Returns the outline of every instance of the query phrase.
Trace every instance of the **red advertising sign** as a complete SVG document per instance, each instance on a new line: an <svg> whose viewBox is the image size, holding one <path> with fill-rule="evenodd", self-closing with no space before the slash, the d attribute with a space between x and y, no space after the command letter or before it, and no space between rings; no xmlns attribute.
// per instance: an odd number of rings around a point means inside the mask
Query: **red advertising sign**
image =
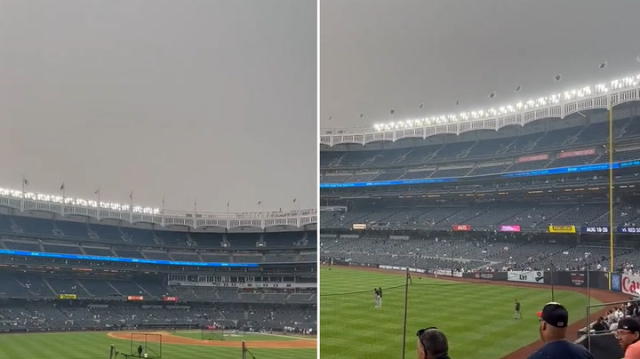
<svg viewBox="0 0 640 359"><path fill-rule="evenodd" d="M143 301L143 296L128 296L127 299L129 301Z"/></svg>
<svg viewBox="0 0 640 359"><path fill-rule="evenodd" d="M573 285L576 286L583 286L585 282L585 275L584 273L572 272L570 274L570 278Z"/></svg>
<svg viewBox="0 0 640 359"><path fill-rule="evenodd" d="M519 225L501 225L499 229L500 232L520 232L521 230L521 226Z"/></svg>
<svg viewBox="0 0 640 359"><path fill-rule="evenodd" d="M623 274L621 282L621 289L623 293L640 296L640 276Z"/></svg>
<svg viewBox="0 0 640 359"><path fill-rule="evenodd" d="M452 230L455 231L471 231L472 228L471 225L461 224L457 225L452 225Z"/></svg>
<svg viewBox="0 0 640 359"><path fill-rule="evenodd" d="M595 155L597 151L593 148L589 148L591 149L578 150L574 151L568 151L559 153L556 157L558 158L562 158L575 157L582 156Z"/></svg>
<svg viewBox="0 0 640 359"><path fill-rule="evenodd" d="M164 296L162 297L163 301L168 302L177 302L178 300L178 298L174 296Z"/></svg>
<svg viewBox="0 0 640 359"><path fill-rule="evenodd" d="M529 162L533 161L548 160L550 155L546 154L539 154L537 155L532 155L519 157L516 161L516 163Z"/></svg>

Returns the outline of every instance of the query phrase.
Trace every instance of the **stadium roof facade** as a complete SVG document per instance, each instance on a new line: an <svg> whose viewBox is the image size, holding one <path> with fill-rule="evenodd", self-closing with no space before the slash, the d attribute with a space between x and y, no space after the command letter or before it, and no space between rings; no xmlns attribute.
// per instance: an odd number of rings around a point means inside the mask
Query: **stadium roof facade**
<svg viewBox="0 0 640 359"><path fill-rule="evenodd" d="M358 144L365 145L372 142L389 141L394 142L401 139L410 138L426 138L441 134L454 134L458 135L465 132L477 130L498 130L503 127L511 125L523 125L543 118L563 118L576 112L599 109L608 109L620 104L640 100L640 74L638 74L602 83L568 90L533 99L495 107L451 114L442 115L375 124L371 129L353 129L325 130L320 139L321 145L330 147L341 144Z"/></svg>
<svg viewBox="0 0 640 359"><path fill-rule="evenodd" d="M263 229L271 227L293 227L300 228L317 223L317 213L315 209L306 209L282 211L233 212L217 213L202 211L177 211L115 203L97 200L90 200L0 188L0 206L9 208L23 212L34 211L47 212L63 216L81 216L93 218L99 220L117 220L131 224L140 223L148 223L161 226L183 226L195 229L199 228L216 227L228 229L247 227Z"/></svg>

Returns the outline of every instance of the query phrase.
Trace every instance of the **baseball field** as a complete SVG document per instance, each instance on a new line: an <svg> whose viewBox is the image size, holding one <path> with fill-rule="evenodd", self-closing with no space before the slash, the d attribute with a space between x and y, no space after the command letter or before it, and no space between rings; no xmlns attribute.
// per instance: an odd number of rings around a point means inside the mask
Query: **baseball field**
<svg viewBox="0 0 640 359"><path fill-rule="evenodd" d="M496 359L501 358L539 339L537 313L545 303L551 300L550 289L473 283L414 276L408 290L408 308L406 338L406 358L416 358L416 331L422 328L436 326L448 336L451 357L458 358ZM322 267L320 274L321 293L320 300L320 352L323 359L353 358L364 359L378 359L401 358L404 308L405 273L373 271L360 268ZM579 292L555 289L555 300L565 305L569 311L570 322L575 322L585 317L586 296ZM382 309L374 308L374 287L383 287ZM514 320L514 301L517 297L522 307L522 319ZM599 303L592 299L592 304Z"/></svg>
<svg viewBox="0 0 640 359"><path fill-rule="evenodd" d="M315 339L271 335L249 334L227 335L223 341L199 340L200 332L179 331L177 332L154 332L162 336L162 359L191 359L195 358L236 359L241 358L241 341L245 340L252 354L258 359L311 359L316 358ZM19 358L38 359L64 358L69 359L109 358L110 345L114 345L122 353L130 354L130 332L72 332L70 333L52 333L8 334L0 335L0 359L15 359ZM158 343L147 343L154 351L158 351ZM246 356L251 359L251 354ZM118 358L124 358L121 354Z"/></svg>

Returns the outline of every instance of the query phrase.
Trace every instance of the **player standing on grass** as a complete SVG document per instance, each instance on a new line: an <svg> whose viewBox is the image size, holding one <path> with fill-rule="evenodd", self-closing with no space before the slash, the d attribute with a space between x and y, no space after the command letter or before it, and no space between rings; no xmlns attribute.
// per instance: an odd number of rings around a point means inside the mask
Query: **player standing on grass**
<svg viewBox="0 0 640 359"><path fill-rule="evenodd" d="M379 300L380 296L379 295L378 288L374 288L374 300L375 306L374 306L376 309L379 308Z"/></svg>
<svg viewBox="0 0 640 359"><path fill-rule="evenodd" d="M380 309L382 306L382 289L380 286L378 289L379 300L378 305Z"/></svg>
<svg viewBox="0 0 640 359"><path fill-rule="evenodd" d="M515 300L515 304L514 319L521 319L521 307L520 303L516 298Z"/></svg>

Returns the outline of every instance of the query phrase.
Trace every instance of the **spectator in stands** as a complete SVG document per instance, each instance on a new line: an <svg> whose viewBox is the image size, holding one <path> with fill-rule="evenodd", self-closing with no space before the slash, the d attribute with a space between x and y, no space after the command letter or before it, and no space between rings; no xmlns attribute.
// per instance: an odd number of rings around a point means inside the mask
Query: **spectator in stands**
<svg viewBox="0 0 640 359"><path fill-rule="evenodd" d="M529 359L593 359L594 357L584 347L566 340L566 332L568 324L568 312L565 307L556 302L551 302L546 304L538 315L540 322L539 328L541 340L545 343L543 347L530 356Z"/></svg>
<svg viewBox="0 0 640 359"><path fill-rule="evenodd" d="M618 327L615 333L616 338L621 347L625 352L624 359L640 359L640 322L632 318L628 317L623 319L618 323Z"/></svg>
<svg viewBox="0 0 640 359"><path fill-rule="evenodd" d="M593 325L592 329L597 332L599 332L604 331L609 329L609 327L606 322L604 318L602 316L598 318L597 322Z"/></svg>
<svg viewBox="0 0 640 359"><path fill-rule="evenodd" d="M439 330L435 327L431 327L422 329L417 332L417 359L450 359L448 352L448 342L446 336Z"/></svg>

